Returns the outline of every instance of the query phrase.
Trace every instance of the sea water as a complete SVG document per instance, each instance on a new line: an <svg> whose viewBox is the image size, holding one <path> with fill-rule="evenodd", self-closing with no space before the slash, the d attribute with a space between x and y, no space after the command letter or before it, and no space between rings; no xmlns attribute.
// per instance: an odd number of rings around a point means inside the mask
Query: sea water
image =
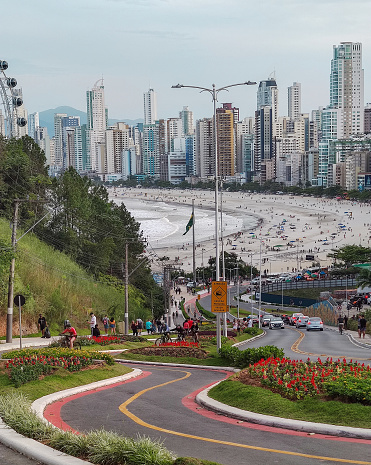
<svg viewBox="0 0 371 465"><path fill-rule="evenodd" d="M146 200L138 198L118 198L116 197L112 199L118 204L123 203L138 223L140 223L143 236L152 248L183 247L192 243L192 228L187 234L183 235L186 230L186 226L192 214L192 207L188 205L179 204L163 201ZM223 212L222 216L223 220L223 236L228 237L232 236L232 241L239 232L255 229L258 224L258 219L241 211L233 211ZM215 211L212 209L195 207L195 238L196 244L215 239ZM220 222L221 212L219 212L219 220Z"/></svg>

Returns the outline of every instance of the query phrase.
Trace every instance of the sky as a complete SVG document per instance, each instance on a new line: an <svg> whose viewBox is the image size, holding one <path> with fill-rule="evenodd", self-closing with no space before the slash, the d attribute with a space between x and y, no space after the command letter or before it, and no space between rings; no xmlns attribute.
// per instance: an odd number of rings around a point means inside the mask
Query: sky
<svg viewBox="0 0 371 465"><path fill-rule="evenodd" d="M7 4L0 31L1 45L0 59L8 62L7 76L15 77L23 91L24 104L30 113L67 105L86 112L86 92L103 76L109 117L123 120L143 118L143 93L151 87L157 92L158 118L177 117L183 106L189 106L196 118L211 117L213 109L211 95L192 89L171 89L176 83L210 88L214 83L217 88L250 80L258 82L275 75L279 91L279 115L287 115L287 87L298 81L302 86L302 113L329 104L329 77L333 46L345 41L359 42L363 43L363 67L365 71L365 102L371 102L371 0L365 0L66 0L14 0ZM256 108L256 86L241 86L219 94L218 102L230 102L240 109L240 118L253 115Z"/></svg>

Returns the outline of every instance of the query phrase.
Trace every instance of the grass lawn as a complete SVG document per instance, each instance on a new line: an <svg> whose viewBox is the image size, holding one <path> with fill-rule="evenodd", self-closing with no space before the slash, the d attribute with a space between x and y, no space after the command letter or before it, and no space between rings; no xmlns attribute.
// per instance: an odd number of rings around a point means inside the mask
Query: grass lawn
<svg viewBox="0 0 371 465"><path fill-rule="evenodd" d="M91 369L75 372L70 372L62 368L57 369L53 375L49 375L40 380L29 382L17 388L12 384L3 367L0 367L0 394L7 394L15 390L25 394L32 401L45 395L53 393L58 391L83 385L109 378L126 374L133 370L121 364L116 364L112 366L105 365L99 368Z"/></svg>
<svg viewBox="0 0 371 465"><path fill-rule="evenodd" d="M241 409L263 414L292 419L337 425L364 428L371 428L371 406L367 406L354 403L344 403L336 401L321 400L309 396L302 400L298 401L293 401L281 397L278 393L274 393L267 389L259 387L250 386L230 378L213 388L209 392L209 396L214 399L225 404Z"/></svg>

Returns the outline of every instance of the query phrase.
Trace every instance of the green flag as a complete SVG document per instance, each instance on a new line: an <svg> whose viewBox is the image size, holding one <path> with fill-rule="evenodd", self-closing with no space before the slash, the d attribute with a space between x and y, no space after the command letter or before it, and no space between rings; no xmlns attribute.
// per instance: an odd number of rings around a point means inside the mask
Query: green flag
<svg viewBox="0 0 371 465"><path fill-rule="evenodd" d="M194 223L194 219L193 212L192 214L189 221L186 226L186 231L182 234L184 235L190 230Z"/></svg>

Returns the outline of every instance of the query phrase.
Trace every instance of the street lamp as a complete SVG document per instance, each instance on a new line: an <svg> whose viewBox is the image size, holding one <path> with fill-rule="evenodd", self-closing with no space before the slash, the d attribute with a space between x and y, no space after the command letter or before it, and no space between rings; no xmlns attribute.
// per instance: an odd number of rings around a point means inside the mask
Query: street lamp
<svg viewBox="0 0 371 465"><path fill-rule="evenodd" d="M198 89L202 92L208 92L212 96L213 104L213 130L215 165L215 230L216 252L216 281L219 281L220 277L219 262L219 225L218 188L218 159L217 136L216 111L216 103L219 92L224 90L228 91L229 88L237 86L248 85L255 85L257 82L248 81L244 82L225 86L217 89L213 83L211 88L207 88L203 87L178 84L171 87L176 89L185 88L189 88ZM217 350L219 351L221 347L220 319L218 314L216 315L217 327Z"/></svg>

